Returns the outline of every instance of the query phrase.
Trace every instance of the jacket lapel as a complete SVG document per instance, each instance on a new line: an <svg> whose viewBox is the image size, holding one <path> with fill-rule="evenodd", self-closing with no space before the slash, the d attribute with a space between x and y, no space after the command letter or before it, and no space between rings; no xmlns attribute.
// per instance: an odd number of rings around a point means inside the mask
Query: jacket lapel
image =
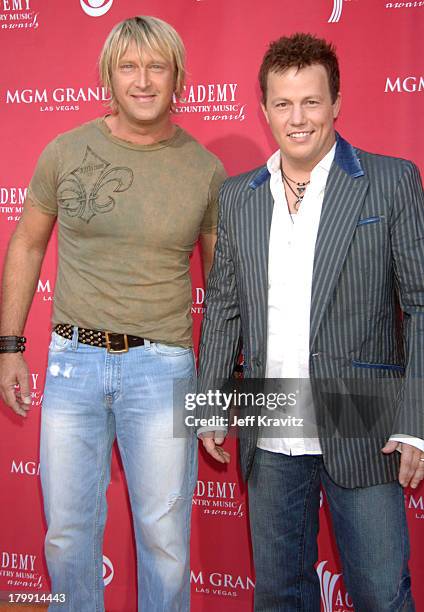
<svg viewBox="0 0 424 612"><path fill-rule="evenodd" d="M270 175L266 166L259 170L249 184L240 211L240 222L242 226L239 248L246 264L247 278L249 284L248 295L255 295L255 303L250 305L252 309L250 320L255 333L255 344L266 346L267 315L268 301L268 267L269 241L274 202L270 189Z"/></svg>
<svg viewBox="0 0 424 612"><path fill-rule="evenodd" d="M270 188L270 174L266 167L259 171L257 175L250 181L248 188L249 190L241 208L242 215L250 227L244 228L244 234L251 232L254 239L251 244L254 250L253 254L257 272L261 277L261 281L267 288L268 280L268 262L270 230L271 226L274 203Z"/></svg>
<svg viewBox="0 0 424 612"><path fill-rule="evenodd" d="M335 158L328 177L322 209L315 250L311 303L310 344L312 348L325 311L333 293L353 236L368 187L369 182L362 169L357 155L353 147L337 134Z"/></svg>

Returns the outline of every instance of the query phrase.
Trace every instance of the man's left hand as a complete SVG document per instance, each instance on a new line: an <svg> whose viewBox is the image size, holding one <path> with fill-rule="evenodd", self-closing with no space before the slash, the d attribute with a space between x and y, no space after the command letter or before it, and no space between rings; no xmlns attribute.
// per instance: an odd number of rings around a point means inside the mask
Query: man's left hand
<svg viewBox="0 0 424 612"><path fill-rule="evenodd" d="M390 439L382 449L382 452L389 455L398 449L401 451L401 462L399 474L399 483L404 487L410 486L412 488L416 488L420 482L424 477L424 453L419 449L411 445L404 442L400 442Z"/></svg>

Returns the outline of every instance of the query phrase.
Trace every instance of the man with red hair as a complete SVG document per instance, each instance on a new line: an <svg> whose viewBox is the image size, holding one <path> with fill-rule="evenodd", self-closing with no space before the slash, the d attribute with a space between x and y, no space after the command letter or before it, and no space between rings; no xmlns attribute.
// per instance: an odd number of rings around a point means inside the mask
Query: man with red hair
<svg viewBox="0 0 424 612"><path fill-rule="evenodd" d="M250 519L256 575L255 612L320 612L320 588L316 572L318 521L321 484L328 500L346 584L356 610L360 612L414 611L408 566L409 548L402 486L416 487L424 475L424 418L423 413L424 341L424 204L418 169L409 161L371 154L352 146L337 133L334 126L341 104L338 61L333 46L309 34L296 34L271 43L259 72L263 113L279 148L263 167L227 180L221 191L218 239L208 286L200 352L198 390L203 393L231 376L242 341L245 379L264 379L261 389L289 388L294 381L296 402L276 411L274 403L260 415L255 414L240 427L240 457L244 477L248 480ZM198 429L206 450L221 463L229 462L229 455L221 446L226 430L213 427ZM398 304L403 311L403 343L399 341Z"/></svg>

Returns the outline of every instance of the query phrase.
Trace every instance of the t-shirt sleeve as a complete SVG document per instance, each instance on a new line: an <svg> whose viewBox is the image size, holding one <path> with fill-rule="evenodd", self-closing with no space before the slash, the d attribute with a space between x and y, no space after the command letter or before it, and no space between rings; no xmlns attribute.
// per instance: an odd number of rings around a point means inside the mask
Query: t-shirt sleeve
<svg viewBox="0 0 424 612"><path fill-rule="evenodd" d="M42 152L39 158L33 175L28 188L28 197L34 205L43 212L53 215L57 215L58 206L57 203L57 185L58 169L60 161L59 156L59 150L56 139L48 144Z"/></svg>
<svg viewBox="0 0 424 612"><path fill-rule="evenodd" d="M217 160L214 172L209 187L208 204L200 229L200 233L205 234L216 234L218 214L218 204L220 187L227 177L225 170L221 162Z"/></svg>

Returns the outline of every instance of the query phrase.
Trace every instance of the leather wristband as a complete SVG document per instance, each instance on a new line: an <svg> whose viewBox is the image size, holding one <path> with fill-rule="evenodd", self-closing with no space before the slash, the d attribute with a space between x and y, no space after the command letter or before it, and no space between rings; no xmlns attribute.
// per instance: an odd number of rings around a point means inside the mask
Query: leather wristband
<svg viewBox="0 0 424 612"><path fill-rule="evenodd" d="M16 353L20 352L21 353L25 351L25 346L26 338L22 336L0 336L0 353Z"/></svg>

